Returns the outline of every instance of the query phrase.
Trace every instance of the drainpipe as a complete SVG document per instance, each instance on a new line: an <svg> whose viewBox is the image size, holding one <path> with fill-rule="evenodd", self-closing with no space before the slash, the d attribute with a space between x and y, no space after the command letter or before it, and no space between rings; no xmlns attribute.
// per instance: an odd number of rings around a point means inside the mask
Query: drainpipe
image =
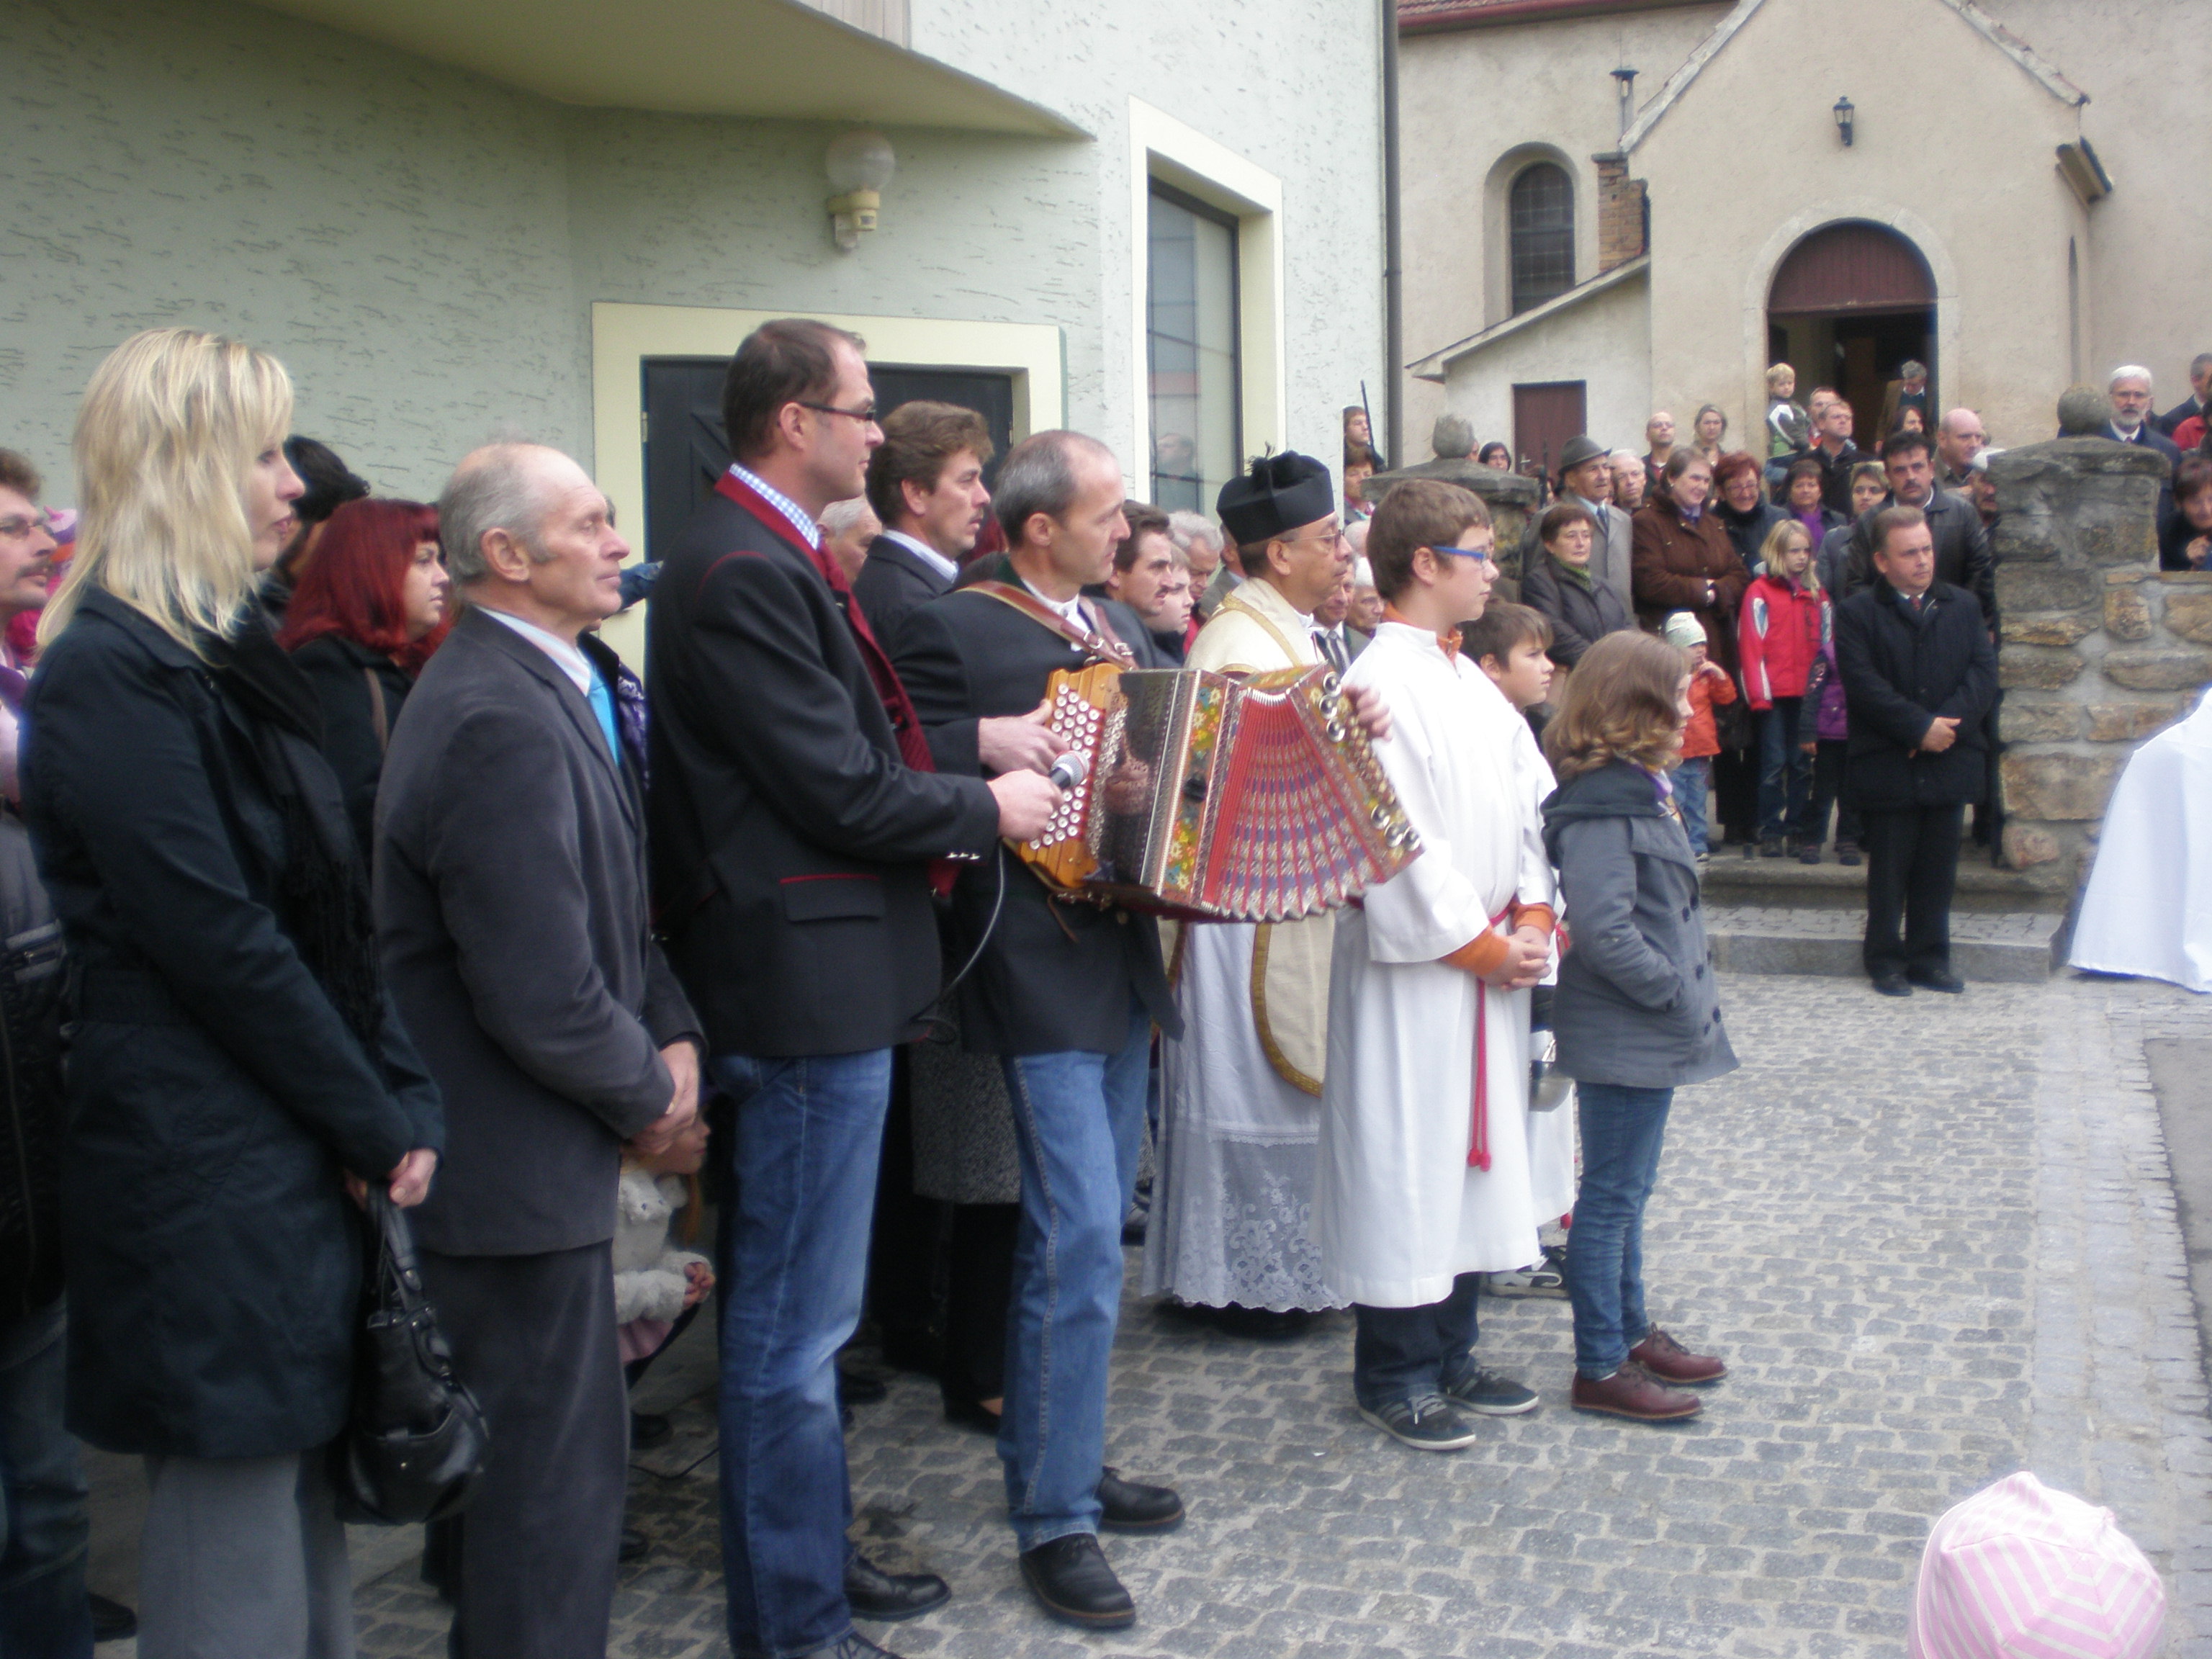
<svg viewBox="0 0 2212 1659"><path fill-rule="evenodd" d="M1385 416L1394 466L1404 466L1412 459L1402 428L1403 338L1400 185L1397 0L1380 0L1382 35L1382 81L1383 139L1384 258L1383 268L1386 350Z"/></svg>

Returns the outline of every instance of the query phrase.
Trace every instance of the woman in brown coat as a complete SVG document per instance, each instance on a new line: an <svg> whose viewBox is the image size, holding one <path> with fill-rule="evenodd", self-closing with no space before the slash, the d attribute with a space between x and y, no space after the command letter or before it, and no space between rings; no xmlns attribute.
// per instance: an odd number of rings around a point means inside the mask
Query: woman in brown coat
<svg viewBox="0 0 2212 1659"><path fill-rule="evenodd" d="M1733 675L1737 663L1735 619L1750 576L1711 507L1712 468L1696 451L1682 448L1671 454L1665 469L1666 491L1633 514L1632 545L1632 592L1640 623L1656 632L1669 612L1686 610L1698 619L1707 637L1709 659Z"/></svg>

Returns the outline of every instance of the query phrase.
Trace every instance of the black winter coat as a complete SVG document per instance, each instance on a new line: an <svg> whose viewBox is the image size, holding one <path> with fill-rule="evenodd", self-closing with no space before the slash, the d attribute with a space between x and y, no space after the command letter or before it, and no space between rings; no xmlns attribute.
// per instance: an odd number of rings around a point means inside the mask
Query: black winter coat
<svg viewBox="0 0 2212 1659"><path fill-rule="evenodd" d="M1978 511L1966 496L1938 488L1924 509L1936 554L1935 574L1937 583L1966 590L1977 599L1987 623L1995 625L1996 616L1993 561L1988 537ZM1875 579L1873 555L1874 520L1882 509L1896 504L1893 495L1855 522L1849 540L1841 588L1831 588L1832 597L1846 597L1867 588Z"/></svg>
<svg viewBox="0 0 2212 1659"><path fill-rule="evenodd" d="M61 1067L61 1011L64 958L60 925L38 877L27 830L12 811L0 806L0 1024L5 1028L0 1048L0 1323L20 1319L56 1300L63 1288L59 1176L65 1106Z"/></svg>
<svg viewBox="0 0 2212 1659"><path fill-rule="evenodd" d="M1846 599L1835 611L1835 649L1850 717L1845 798L1861 811L1894 811L1976 803L1984 798L1987 769L1985 715L1996 693L1996 660L1981 612L1971 594L1938 580L1931 586L1918 613L1879 576L1873 586ZM1959 718L1954 744L1939 754L1917 748L1936 716Z"/></svg>
<svg viewBox="0 0 2212 1659"><path fill-rule="evenodd" d="M1551 622L1554 635L1547 653L1561 667L1572 668L1592 642L1606 634L1635 628L1636 621L1611 585L1594 580L1588 587L1560 574L1555 561L1541 553L1522 568L1521 602L1540 612Z"/></svg>
<svg viewBox="0 0 2212 1659"><path fill-rule="evenodd" d="M261 726L217 673L134 610L95 590L44 657L27 697L22 767L24 799L40 865L72 955L75 1025L67 1066L70 1120L64 1158L64 1237L70 1295L68 1426L93 1444L120 1453L243 1458L298 1452L328 1442L346 1416L361 1264L361 1225L340 1176L385 1177L413 1147L442 1148L441 1103L388 1002L379 1054L367 1054L279 921L276 896L289 848L286 818L257 750ZM336 781L312 744L285 731L278 738L326 842L342 842L343 806Z"/></svg>
<svg viewBox="0 0 2212 1659"><path fill-rule="evenodd" d="M960 991L960 1018L966 1046L972 1051L1019 1055L1079 1051L1113 1054L1126 1045L1132 992L1171 1036L1182 1030L1165 977L1155 919L1117 907L1058 901L1011 853L1003 853L1005 902L982 958ZM980 775L977 724L981 719L1024 714L1038 707L1054 671L1082 667L1085 655L1053 630L986 593L963 588L908 615L898 637L895 658L943 771ZM988 860L963 872L953 894L951 946L963 960L982 936L999 891L997 869ZM1135 656L1138 667L1162 666L1135 612L1114 601L1090 600Z"/></svg>
<svg viewBox="0 0 2212 1659"><path fill-rule="evenodd" d="M359 849L366 861L373 850L375 799L389 738L414 680L386 654L332 633L307 642L292 652L292 659L314 687L324 714L323 750L342 788ZM383 730L379 733L376 708L370 688L371 675L382 696Z"/></svg>

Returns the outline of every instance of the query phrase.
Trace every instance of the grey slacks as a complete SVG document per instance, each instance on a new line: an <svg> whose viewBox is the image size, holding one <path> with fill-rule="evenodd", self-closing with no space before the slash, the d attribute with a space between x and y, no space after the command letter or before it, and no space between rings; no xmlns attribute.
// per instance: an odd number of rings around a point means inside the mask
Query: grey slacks
<svg viewBox="0 0 2212 1659"><path fill-rule="evenodd" d="M138 1653L142 1659L351 1659L356 1649L346 1540L324 1470L324 1450L260 1458L216 1459L149 1455L144 1460L150 1491L141 1542Z"/></svg>
<svg viewBox="0 0 2212 1659"><path fill-rule="evenodd" d="M605 1659L627 1480L628 1410L615 1332L611 1245L605 1242L562 1252L520 1256L456 1256L419 1252L425 1287L461 1376L483 1407L491 1446L477 1495L459 1519L460 1573L451 1590L457 1609L449 1646L453 1659Z"/></svg>

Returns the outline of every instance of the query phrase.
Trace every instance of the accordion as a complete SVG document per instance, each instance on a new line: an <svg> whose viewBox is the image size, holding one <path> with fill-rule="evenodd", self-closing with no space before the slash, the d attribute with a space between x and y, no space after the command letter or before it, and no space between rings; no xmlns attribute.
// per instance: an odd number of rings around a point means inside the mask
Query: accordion
<svg viewBox="0 0 2212 1659"><path fill-rule="evenodd" d="M1050 728L1088 760L1088 767L1037 840L1016 845L1016 853L1054 889L1191 919L1279 922L1341 906L1408 865L1420 852L1419 838L1350 710L1335 672L1325 667L1280 671L1242 680L1204 671L1123 670L1104 664L1054 673L1048 689Z"/></svg>

